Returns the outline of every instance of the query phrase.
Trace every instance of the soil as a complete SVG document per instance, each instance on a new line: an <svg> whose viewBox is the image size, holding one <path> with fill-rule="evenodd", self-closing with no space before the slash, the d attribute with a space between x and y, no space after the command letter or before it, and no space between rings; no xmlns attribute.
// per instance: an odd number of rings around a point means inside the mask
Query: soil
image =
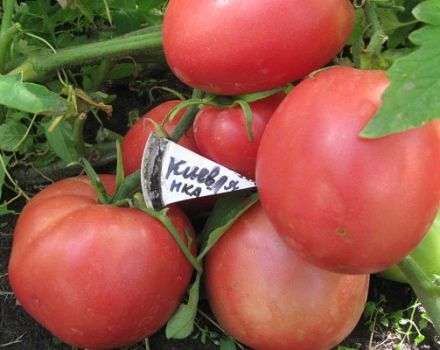
<svg viewBox="0 0 440 350"><path fill-rule="evenodd" d="M414 296L410 288L406 285L387 281L372 275L369 297L370 301L377 301L384 297L387 301L378 308L376 320L373 327L369 324L367 318L362 318L353 332L341 345L340 350L363 349L375 349L379 350L398 349L406 350L413 349L440 349L440 341L431 324L422 330L425 340L419 345L414 345L414 335L406 339L392 325L392 313L405 309L414 302ZM7 267L11 246L13 228L16 220L16 215L1 216L0 229L0 350L63 350L74 349L54 337L37 323L18 305L8 282ZM199 326L191 337L183 340L167 340L163 330L149 338L149 347L143 342L119 350L212 350L219 349L218 340L227 337L206 318L200 314L197 320ZM105 120L106 127L122 134L127 130L127 114L137 107L142 115L151 104L158 103L164 99L170 99L169 95L160 94L155 101L150 101L145 94L140 93L139 86L134 86L130 89L112 86L108 86L108 93L117 93L118 97L115 103L113 117ZM206 301L202 301L200 308L204 314L210 314ZM93 136L93 129L97 126L92 123L89 127L89 136ZM157 85L160 81L152 76L151 85ZM23 203L16 203L16 212L20 212ZM166 72L157 72L156 77L166 77ZM183 86L176 86L177 91L184 91ZM321 327L326 327L324 319Z"/></svg>

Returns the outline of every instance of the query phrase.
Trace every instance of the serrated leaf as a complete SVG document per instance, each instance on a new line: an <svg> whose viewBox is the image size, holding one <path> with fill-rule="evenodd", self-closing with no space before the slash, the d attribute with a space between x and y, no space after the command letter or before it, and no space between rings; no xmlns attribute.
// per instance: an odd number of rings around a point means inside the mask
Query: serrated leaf
<svg viewBox="0 0 440 350"><path fill-rule="evenodd" d="M165 332L168 339L183 339L188 337L193 331L194 327L194 323L197 312L200 290L200 286L201 274L197 273L195 280L189 290L188 295L188 299L187 303L182 303L179 307L176 312L167 323Z"/></svg>
<svg viewBox="0 0 440 350"><path fill-rule="evenodd" d="M33 83L21 82L18 76L0 76L0 104L20 111L34 114L57 115L61 115L69 111L70 105L65 99L41 85Z"/></svg>
<svg viewBox="0 0 440 350"><path fill-rule="evenodd" d="M52 124L50 120L42 123L45 130L45 135L47 139L48 143L50 147L54 152L59 157L68 164L79 160L79 156L77 151L75 147L75 142L73 138L73 130L72 125L65 121L60 122L54 130L49 131L49 126Z"/></svg>
<svg viewBox="0 0 440 350"><path fill-rule="evenodd" d="M416 44L421 45L418 49L407 55L397 59L388 71L388 76L391 82L390 86L385 90L382 100L382 104L374 117L361 132L361 136L371 138L378 137L412 128L418 127L430 120L440 117L440 100L437 95L440 90L440 27L427 26L411 34L410 39Z"/></svg>
<svg viewBox="0 0 440 350"><path fill-rule="evenodd" d="M198 257L202 259L222 236L245 211L258 201L258 194L256 193L249 196L247 191L238 191L223 195L216 203L211 214L208 219L204 227L201 235L202 247L201 251Z"/></svg>

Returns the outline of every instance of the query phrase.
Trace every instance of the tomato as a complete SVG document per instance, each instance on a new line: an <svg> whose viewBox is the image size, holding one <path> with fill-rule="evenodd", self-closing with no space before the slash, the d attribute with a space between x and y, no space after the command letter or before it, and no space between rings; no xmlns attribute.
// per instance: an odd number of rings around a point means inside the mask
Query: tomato
<svg viewBox="0 0 440 350"><path fill-rule="evenodd" d="M250 104L252 112L252 127L253 141L249 140L246 130L246 122L243 110L240 106L236 106L222 109L209 106L204 106L199 112L196 117L193 125L194 135L200 154L241 174L253 179L255 178L255 165L258 146L265 127L269 119L276 108L285 96L285 93L279 93L264 99L256 101Z"/></svg>
<svg viewBox="0 0 440 350"><path fill-rule="evenodd" d="M139 341L157 331L167 321L181 301L192 275L192 267L181 252L173 238L160 222L136 208L124 208L98 204L94 188L90 184L87 178L69 178L49 186L36 195L25 207L18 220L14 233L12 250L9 265L9 279L17 299L27 312L56 336L69 344L88 349L105 349L122 346ZM191 224L178 208L170 208L169 216L185 240L184 228L192 231ZM109 192L114 188L114 176L102 176L102 180Z"/></svg>
<svg viewBox="0 0 440 350"><path fill-rule="evenodd" d="M205 262L205 281L209 304L220 326L239 341L257 350L320 350L329 349L341 342L352 331L362 314L368 291L369 275L352 275L338 274L317 268L304 260L280 238L261 207L258 203L242 215L225 234L207 255Z"/></svg>
<svg viewBox="0 0 440 350"><path fill-rule="evenodd" d="M190 86L209 92L221 95L236 95L265 90L280 86L302 77L330 61L343 47L351 32L354 21L354 11L349 0L328 0L324 2L317 0L232 0L228 1L210 0L170 0L164 15L163 28L163 44L165 56L169 66L178 78Z"/></svg>
<svg viewBox="0 0 440 350"><path fill-rule="evenodd" d="M436 276L440 275L440 212L439 212L428 232L421 242L418 245L415 250L410 253L412 257L429 277L433 280L437 278ZM404 283L408 283L406 278L396 265L379 273L380 276L390 280Z"/></svg>
<svg viewBox="0 0 440 350"><path fill-rule="evenodd" d="M155 127L148 119L155 121L157 123L161 124L164 118L171 109L181 102L180 100L171 100L161 104L152 109L140 118L128 131L124 137L121 145L125 175L128 175L140 169L144 148L150 134L155 131ZM181 138L178 143L182 146L194 151L198 151L191 127ZM181 110L172 121L169 121L164 124L164 128L166 132L171 133L181 119L185 110Z"/></svg>
<svg viewBox="0 0 440 350"><path fill-rule="evenodd" d="M354 273L369 273L383 270L400 261L421 241L436 215L440 197L440 137L435 123L428 123L422 127L375 139L363 139L358 135L380 106L382 93L389 83L384 71L363 71L347 67L338 67L323 71L297 85L280 105L267 125L261 141L257 158L256 179L263 205L273 223L282 236L307 259L318 266L339 272Z"/></svg>

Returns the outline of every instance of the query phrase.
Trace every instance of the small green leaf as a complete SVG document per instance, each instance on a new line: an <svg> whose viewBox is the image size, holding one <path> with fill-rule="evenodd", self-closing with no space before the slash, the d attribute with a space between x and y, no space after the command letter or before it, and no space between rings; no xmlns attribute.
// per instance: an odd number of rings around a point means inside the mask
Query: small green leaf
<svg viewBox="0 0 440 350"><path fill-rule="evenodd" d="M0 76L0 104L18 110L34 114L57 115L61 115L70 110L70 106L69 102L57 94L49 90L45 87L41 85L32 83L22 82L18 76Z"/></svg>
<svg viewBox="0 0 440 350"><path fill-rule="evenodd" d="M0 216L10 214L16 213L12 210L11 210L7 207L7 203L5 202L1 204L0 205Z"/></svg>
<svg viewBox="0 0 440 350"><path fill-rule="evenodd" d="M417 344L417 345L421 343L425 340L425 336L421 334L420 334L416 336L414 340L415 344Z"/></svg>
<svg viewBox="0 0 440 350"><path fill-rule="evenodd" d="M413 15L419 20L426 23L433 25L440 26L440 0L429 0L421 2L417 7L415 7L413 11Z"/></svg>
<svg viewBox="0 0 440 350"><path fill-rule="evenodd" d="M71 124L65 121L61 121L54 130L50 131L49 132L49 128L52 123L51 121L46 121L41 124L45 130L45 135L51 148L57 155L59 157L68 164L79 160L79 156L75 146L75 142L73 138L73 129Z"/></svg>
<svg viewBox="0 0 440 350"><path fill-rule="evenodd" d="M222 236L245 211L258 201L258 194L254 193L248 197L248 191L236 191L238 192L233 192L223 195L216 203L211 214L208 219L203 229L201 236L202 244L202 249L197 259L201 260Z"/></svg>
<svg viewBox="0 0 440 350"><path fill-rule="evenodd" d="M168 322L166 328L166 337L169 339L183 339L188 337L193 331L194 327L194 323L197 312L199 297L200 287L201 273L197 273L195 280L189 290L188 294L188 299L187 303L182 303L176 312L171 318Z"/></svg>
<svg viewBox="0 0 440 350"><path fill-rule="evenodd" d="M427 320L423 318L419 320L418 325L419 330L422 330L428 326L428 320Z"/></svg>
<svg viewBox="0 0 440 350"><path fill-rule="evenodd" d="M16 151L19 145L26 133L27 127L21 123L12 121L9 121L0 125L0 150L7 151Z"/></svg>
<svg viewBox="0 0 440 350"><path fill-rule="evenodd" d="M236 343L233 339L224 340L223 338L220 342L219 350L237 350Z"/></svg>

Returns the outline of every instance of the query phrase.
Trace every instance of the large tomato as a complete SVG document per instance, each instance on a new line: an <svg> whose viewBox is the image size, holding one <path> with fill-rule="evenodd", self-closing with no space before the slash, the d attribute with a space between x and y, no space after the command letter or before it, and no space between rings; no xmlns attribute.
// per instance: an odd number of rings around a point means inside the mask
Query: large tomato
<svg viewBox="0 0 440 350"><path fill-rule="evenodd" d="M351 32L354 20L354 11L349 0L228 0L170 0L164 16L163 29L163 43L166 60L177 77L190 86L209 92L221 95L235 95L264 90L280 86L304 76L329 62L343 47Z"/></svg>
<svg viewBox="0 0 440 350"><path fill-rule="evenodd" d="M121 146L123 158L123 163L125 174L128 175L140 169L144 148L150 134L155 131L155 125L148 119L150 119L159 124L161 124L168 112L178 104L181 100L171 100L160 104L149 111L144 115L128 130L123 139ZM196 152L197 148L192 130L191 128L180 138L179 143L180 145ZM165 131L169 133L172 132L181 119L185 110L181 110L172 121L167 121L164 125Z"/></svg>
<svg viewBox="0 0 440 350"><path fill-rule="evenodd" d="M359 134L378 109L383 91L389 83L384 71L363 71L347 67L335 67L321 72L301 82L283 101L268 123L262 138L257 159L256 178L263 206L280 234L307 259L321 267L340 272L363 273L380 271L398 262L413 249L424 236L436 215L440 197L440 137L435 123L429 123L422 127L375 139L360 138Z"/></svg>
<svg viewBox="0 0 440 350"><path fill-rule="evenodd" d="M157 331L167 321L181 301L192 275L192 268L169 233L159 221L136 208L122 208L98 204L94 188L90 184L87 178L69 178L49 186L35 196L25 207L17 222L9 265L9 279L16 297L26 311L55 335L67 343L83 348L96 349L107 349L137 342ZM169 210L170 218L186 240L185 229L193 230L186 217L175 207ZM102 176L102 182L111 192L115 181L113 176Z"/></svg>
<svg viewBox="0 0 440 350"><path fill-rule="evenodd" d="M353 329L361 316L367 296L369 276L338 274L317 268L304 260L281 239L270 222L261 206L256 204L239 218L207 255L204 274L209 303L216 318L223 329L240 341L256 350L322 350L329 349L341 342Z"/></svg>
<svg viewBox="0 0 440 350"><path fill-rule="evenodd" d="M439 212L428 232L423 239L411 253L412 258L416 261L420 268L428 275L431 280L435 280L440 274L440 212ZM390 280L404 283L408 283L407 279L397 266L393 266L388 269L379 273L380 276Z"/></svg>
<svg viewBox="0 0 440 350"><path fill-rule="evenodd" d="M239 173L253 179L255 178L255 165L258 146L265 127L271 116L276 108L285 96L285 93L279 93L264 99L256 101L250 104L252 112L252 129L253 141L249 140L246 130L246 121L243 110L240 106L236 106L222 109L209 106L203 107L196 116L193 127L194 135L199 151L202 155Z"/></svg>

